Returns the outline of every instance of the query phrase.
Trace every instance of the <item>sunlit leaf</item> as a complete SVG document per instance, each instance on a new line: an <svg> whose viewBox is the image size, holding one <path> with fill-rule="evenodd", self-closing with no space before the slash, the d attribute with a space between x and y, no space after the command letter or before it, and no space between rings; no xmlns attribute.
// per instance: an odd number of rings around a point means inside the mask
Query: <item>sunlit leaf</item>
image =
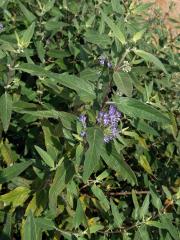
<svg viewBox="0 0 180 240"><path fill-rule="evenodd" d="M135 54L139 56L145 60L146 61L153 63L156 67L160 69L165 73L167 74L167 71L161 61L156 57L150 53L146 52L143 50L134 50Z"/></svg>
<svg viewBox="0 0 180 240"><path fill-rule="evenodd" d="M98 199L100 203L100 204L105 211L108 211L110 208L109 202L103 192L98 186L94 185L91 187L91 189L93 193Z"/></svg>

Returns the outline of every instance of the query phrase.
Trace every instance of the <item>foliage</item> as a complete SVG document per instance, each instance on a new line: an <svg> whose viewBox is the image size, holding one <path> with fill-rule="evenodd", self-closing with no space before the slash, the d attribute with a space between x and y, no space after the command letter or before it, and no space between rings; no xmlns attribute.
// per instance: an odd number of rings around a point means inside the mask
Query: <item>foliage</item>
<svg viewBox="0 0 180 240"><path fill-rule="evenodd" d="M178 129L178 80L180 76L178 52L179 37L172 38L163 23L161 17L147 19L147 10L153 4L143 4L133 0L78 0L0 0L0 7L0 162L0 184L1 189L0 208L1 239L20 239L29 240L52 239L73 239L83 240L87 239L108 240L128 239L179 240L180 236L178 231L180 207L180 178L178 178L180 133Z"/></svg>

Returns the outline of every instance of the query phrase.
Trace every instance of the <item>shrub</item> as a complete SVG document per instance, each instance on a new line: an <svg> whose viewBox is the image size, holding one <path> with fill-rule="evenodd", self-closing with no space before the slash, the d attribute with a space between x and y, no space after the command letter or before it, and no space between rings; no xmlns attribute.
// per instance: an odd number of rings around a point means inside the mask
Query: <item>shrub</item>
<svg viewBox="0 0 180 240"><path fill-rule="evenodd" d="M178 127L178 82L179 77L178 36L172 39L160 16L156 18L145 16L151 4L140 4L135 1L69 0L31 0L27 1L15 0L1 0L0 5L0 85L0 134L1 138L0 149L0 158L1 162L0 177L1 190L0 205L1 239L20 239L29 240L52 239L87 239L160 240L179 239L178 227L179 223L178 215L180 211L180 181L178 177L179 155L178 145L180 138Z"/></svg>

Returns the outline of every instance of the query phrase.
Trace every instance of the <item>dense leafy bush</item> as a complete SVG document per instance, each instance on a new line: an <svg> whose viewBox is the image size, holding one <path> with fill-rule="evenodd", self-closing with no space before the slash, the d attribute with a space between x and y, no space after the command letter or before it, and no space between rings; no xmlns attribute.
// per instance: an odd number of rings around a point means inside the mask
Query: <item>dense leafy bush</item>
<svg viewBox="0 0 180 240"><path fill-rule="evenodd" d="M178 230L180 207L180 180L178 176L178 145L180 138L177 121L178 117L179 64L178 51L179 38L172 38L166 29L159 14L147 17L148 9L152 4L140 4L135 1L109 0L0 0L0 137L0 158L1 162L0 177L1 190L0 207L1 239L20 239L29 240L52 239L87 239L160 240L179 240Z"/></svg>

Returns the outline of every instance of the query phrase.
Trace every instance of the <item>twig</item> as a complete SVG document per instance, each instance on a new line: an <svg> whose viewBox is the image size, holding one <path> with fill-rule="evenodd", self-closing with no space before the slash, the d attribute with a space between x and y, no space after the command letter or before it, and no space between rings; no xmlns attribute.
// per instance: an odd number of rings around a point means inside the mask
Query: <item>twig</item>
<svg viewBox="0 0 180 240"><path fill-rule="evenodd" d="M111 91L112 90L113 78L109 81L109 83L107 87L105 96L102 102L101 109L102 110L104 108L105 104L108 99L108 95ZM124 60L129 52L131 51L130 48L127 48L123 55L122 56L117 64L114 68L114 70L113 68L114 72L119 71L121 67L121 65Z"/></svg>
<svg viewBox="0 0 180 240"><path fill-rule="evenodd" d="M127 55L131 50L132 49L128 48L126 50L117 64L114 69L115 72L119 70L121 66L122 62L123 62Z"/></svg>
<svg viewBox="0 0 180 240"><path fill-rule="evenodd" d="M123 192L107 192L108 195L115 196L121 196L132 195L132 192L130 191L127 191ZM135 191L135 192L137 195L141 195L150 193L150 191Z"/></svg>

